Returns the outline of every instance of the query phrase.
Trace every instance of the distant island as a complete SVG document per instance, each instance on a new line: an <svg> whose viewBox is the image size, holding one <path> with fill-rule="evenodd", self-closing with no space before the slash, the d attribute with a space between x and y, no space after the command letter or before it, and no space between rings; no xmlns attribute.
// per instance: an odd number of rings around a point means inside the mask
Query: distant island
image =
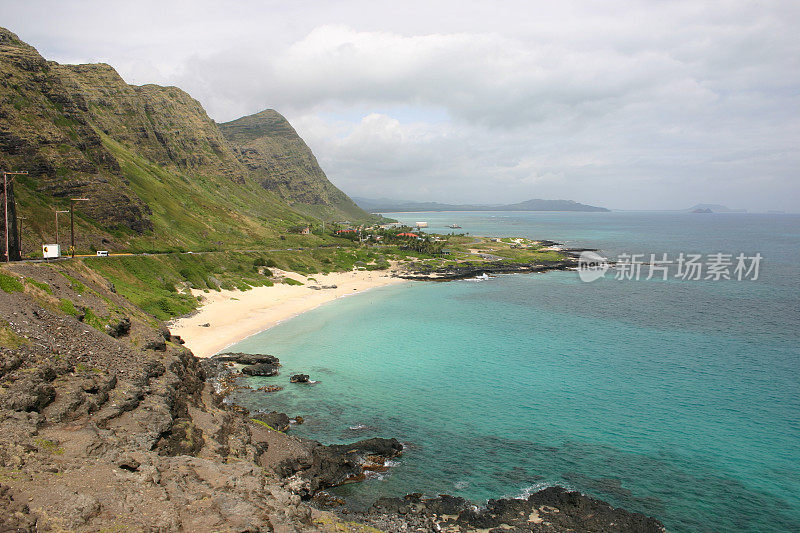
<svg viewBox="0 0 800 533"><path fill-rule="evenodd" d="M697 204L685 210L691 213L745 213L748 211L745 209L732 209L726 206L718 204Z"/></svg>
<svg viewBox="0 0 800 533"><path fill-rule="evenodd" d="M534 199L512 204L447 204L435 202L420 202L391 200L386 198L372 199L357 197L352 197L356 204L364 210L373 213L396 212L433 211L559 211L582 212L610 212L605 208L583 204L569 200L556 200Z"/></svg>

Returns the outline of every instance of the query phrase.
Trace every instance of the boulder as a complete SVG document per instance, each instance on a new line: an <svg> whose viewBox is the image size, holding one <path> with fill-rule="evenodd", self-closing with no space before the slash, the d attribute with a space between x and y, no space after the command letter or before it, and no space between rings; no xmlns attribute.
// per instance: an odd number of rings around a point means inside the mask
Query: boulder
<svg viewBox="0 0 800 533"><path fill-rule="evenodd" d="M112 337L117 338L127 335L129 332L131 327L131 323L130 318L125 317L114 323L105 325L105 329L106 333Z"/></svg>
<svg viewBox="0 0 800 533"><path fill-rule="evenodd" d="M274 376L278 374L278 366L274 364L266 363L255 364L246 366L242 369L242 373L247 375L254 376Z"/></svg>
<svg viewBox="0 0 800 533"><path fill-rule="evenodd" d="M143 349L147 350L164 351L166 350L166 342L162 336L159 336L146 341L143 346Z"/></svg>
<svg viewBox="0 0 800 533"><path fill-rule="evenodd" d="M302 496L310 496L319 489L336 486L346 482L359 480L364 478L365 467L373 469L376 463L384 464L386 460L400 455L404 447L397 439L372 438L350 444L326 446L314 441L302 441L307 447L306 453L284 461L275 469L281 476L288 477L296 473L305 481L298 489Z"/></svg>
<svg viewBox="0 0 800 533"><path fill-rule="evenodd" d="M278 431L286 432L290 427L290 418L284 413L273 411L268 413L257 413L251 416L254 419L263 422Z"/></svg>
<svg viewBox="0 0 800 533"><path fill-rule="evenodd" d="M272 355L262 354L236 353L231 352L215 355L212 359L219 361L233 362L245 365L268 364L279 365L279 359Z"/></svg>
<svg viewBox="0 0 800 533"><path fill-rule="evenodd" d="M293 383L308 383L310 379L309 375L305 374L295 374L290 377L290 382Z"/></svg>

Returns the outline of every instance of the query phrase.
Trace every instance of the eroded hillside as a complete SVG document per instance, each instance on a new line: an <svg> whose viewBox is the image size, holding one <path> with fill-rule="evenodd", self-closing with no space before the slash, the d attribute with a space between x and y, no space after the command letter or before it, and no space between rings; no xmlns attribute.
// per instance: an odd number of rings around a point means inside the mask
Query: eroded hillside
<svg viewBox="0 0 800 533"><path fill-rule="evenodd" d="M266 115L280 117L280 127L247 141L251 147L234 146L196 100L178 88L152 85L129 86L109 64L62 65L46 60L10 31L0 28L0 168L27 171L29 175L17 177L17 203L27 221L22 246L33 251L44 241L55 242L54 208L66 209L72 196L90 198L76 206L78 216L77 246L82 249L222 249L273 243L290 228L320 221L365 220L371 217L328 181L311 152L284 118L272 111Z"/></svg>

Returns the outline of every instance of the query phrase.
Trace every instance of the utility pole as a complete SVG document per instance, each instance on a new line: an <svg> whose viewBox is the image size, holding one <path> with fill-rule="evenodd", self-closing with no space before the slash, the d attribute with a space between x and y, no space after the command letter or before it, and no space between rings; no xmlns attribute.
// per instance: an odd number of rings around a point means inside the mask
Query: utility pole
<svg viewBox="0 0 800 533"><path fill-rule="evenodd" d="M70 254L73 259L75 255L75 247L74 224L74 202L79 201L88 201L88 198L70 198L70 223L71 239Z"/></svg>
<svg viewBox="0 0 800 533"><path fill-rule="evenodd" d="M71 212L68 210L55 210L56 235L56 245L59 246L59 240L60 236L59 229L59 224L58 217L59 213L66 213Z"/></svg>
<svg viewBox="0 0 800 533"><path fill-rule="evenodd" d="M3 171L4 202L5 232L5 248L6 262L10 262L10 232L9 223L8 200L8 181L10 176L19 175L27 175L28 171L9 172Z"/></svg>

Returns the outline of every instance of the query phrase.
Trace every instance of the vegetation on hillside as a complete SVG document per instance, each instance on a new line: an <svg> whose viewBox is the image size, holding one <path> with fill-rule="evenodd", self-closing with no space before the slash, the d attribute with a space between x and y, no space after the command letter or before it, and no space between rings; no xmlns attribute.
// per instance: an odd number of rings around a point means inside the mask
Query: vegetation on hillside
<svg viewBox="0 0 800 533"><path fill-rule="evenodd" d="M75 204L76 245L79 251L208 250L255 248L277 244L291 226L337 221L360 222L375 220L329 182L306 145L287 122L274 111L266 113L274 125L258 134L258 153L244 152L230 143L198 102L177 87L129 86L109 64L63 65L47 61L11 32L0 27L0 69L4 74L0 89L0 124L4 133L0 141L0 167L30 172L17 178L16 199L23 220L23 251L28 257L39 254L41 244L58 242L68 247L68 215L62 215L60 235L56 235L54 210L69 208L70 198L85 197L90 201Z"/></svg>

